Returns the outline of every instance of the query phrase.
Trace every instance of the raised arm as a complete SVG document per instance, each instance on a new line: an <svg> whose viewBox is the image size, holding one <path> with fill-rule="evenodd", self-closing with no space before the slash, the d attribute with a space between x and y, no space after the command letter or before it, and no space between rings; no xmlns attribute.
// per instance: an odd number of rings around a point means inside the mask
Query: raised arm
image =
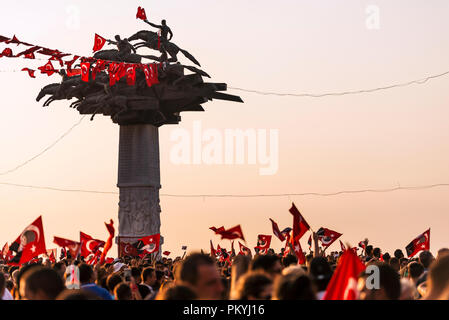
<svg viewBox="0 0 449 320"><path fill-rule="evenodd" d="M149 20L144 20L144 22L145 22L151 26L156 28L160 28L158 29L162 28L162 26L154 24L148 21Z"/></svg>

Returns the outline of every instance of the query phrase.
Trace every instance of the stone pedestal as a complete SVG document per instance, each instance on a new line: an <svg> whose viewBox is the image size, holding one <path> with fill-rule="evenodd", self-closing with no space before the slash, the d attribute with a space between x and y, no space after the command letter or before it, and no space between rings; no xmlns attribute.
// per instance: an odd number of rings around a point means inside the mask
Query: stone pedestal
<svg viewBox="0 0 449 320"><path fill-rule="evenodd" d="M160 233L160 210L159 189L161 188L160 181L160 168L159 149L158 128L151 125L120 125L120 131L118 176L118 186L120 191L119 208L119 232L117 241L132 243L138 239L153 234Z"/></svg>

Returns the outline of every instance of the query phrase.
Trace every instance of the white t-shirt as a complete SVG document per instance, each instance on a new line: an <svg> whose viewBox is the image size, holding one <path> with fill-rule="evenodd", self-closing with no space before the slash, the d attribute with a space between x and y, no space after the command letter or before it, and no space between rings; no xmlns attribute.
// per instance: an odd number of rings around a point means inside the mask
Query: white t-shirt
<svg viewBox="0 0 449 320"><path fill-rule="evenodd" d="M2 298L2 300L14 300L10 292L5 288Z"/></svg>

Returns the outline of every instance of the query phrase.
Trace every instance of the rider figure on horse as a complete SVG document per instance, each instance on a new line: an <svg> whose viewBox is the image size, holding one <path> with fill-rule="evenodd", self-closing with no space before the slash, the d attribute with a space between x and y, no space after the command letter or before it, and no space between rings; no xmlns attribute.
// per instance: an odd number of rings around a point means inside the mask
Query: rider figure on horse
<svg viewBox="0 0 449 320"><path fill-rule="evenodd" d="M173 36L173 34L170 28L166 25L166 21L165 19L161 21L161 25L157 25L150 22L146 19L144 21L151 26L157 28L161 30L161 46L165 51L167 47L167 45L166 47L167 42L171 40ZM168 34L170 34L170 38L169 39L167 38Z"/></svg>
<svg viewBox="0 0 449 320"><path fill-rule="evenodd" d="M136 50L132 44L125 38L126 39L121 39L119 35L115 36L116 41L107 40L108 44L116 44L119 52L118 56L120 60L126 61L126 59L132 52L136 54Z"/></svg>

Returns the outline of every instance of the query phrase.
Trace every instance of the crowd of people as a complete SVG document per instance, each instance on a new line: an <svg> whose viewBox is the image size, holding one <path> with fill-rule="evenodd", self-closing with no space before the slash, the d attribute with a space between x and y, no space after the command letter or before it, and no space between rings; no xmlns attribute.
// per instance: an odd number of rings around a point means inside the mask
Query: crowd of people
<svg viewBox="0 0 449 320"><path fill-rule="evenodd" d="M9 266L0 261L0 299L9 300L207 300L321 300L324 295L343 252L308 254L304 265L299 265L295 255L274 252L271 248L267 254L253 256L249 253L242 255L231 254L230 259L223 260L203 253L192 253L186 257L152 259L127 256L115 259L112 263L90 265L84 262L82 256L77 259L66 258L52 262L41 258L36 262L19 266ZM371 288L365 284L367 273L362 271L358 279L358 300L410 300L425 299L432 300L449 300L449 249L445 248L439 250L436 257L429 251L421 251L416 257L409 259L405 257L402 250L398 249L391 255L368 244L359 255L360 260L367 266L376 265L379 271L379 288Z"/></svg>

